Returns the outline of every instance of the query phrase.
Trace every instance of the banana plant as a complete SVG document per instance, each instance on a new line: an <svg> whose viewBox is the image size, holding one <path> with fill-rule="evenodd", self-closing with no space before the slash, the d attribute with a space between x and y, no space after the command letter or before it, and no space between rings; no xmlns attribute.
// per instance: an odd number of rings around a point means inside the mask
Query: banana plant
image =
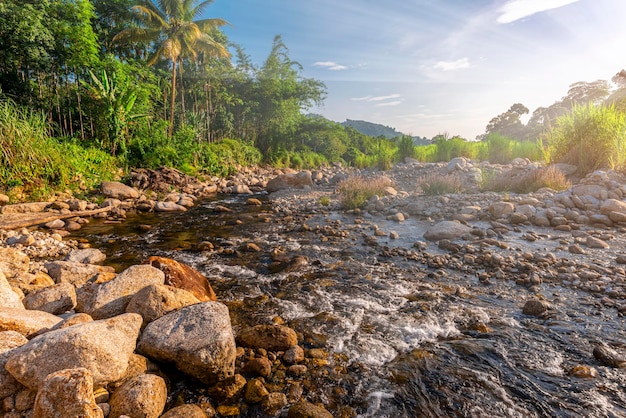
<svg viewBox="0 0 626 418"><path fill-rule="evenodd" d="M137 99L137 89L127 83L119 82L114 71L110 77L105 70L102 70L100 77L96 76L91 70L89 72L92 83L82 82L92 96L102 104L102 108L105 113L109 127L109 131L107 143L103 141L102 146L108 148L112 156L118 155L122 156L126 156L129 133L129 128L132 121L149 116L148 115L133 113L133 108Z"/></svg>

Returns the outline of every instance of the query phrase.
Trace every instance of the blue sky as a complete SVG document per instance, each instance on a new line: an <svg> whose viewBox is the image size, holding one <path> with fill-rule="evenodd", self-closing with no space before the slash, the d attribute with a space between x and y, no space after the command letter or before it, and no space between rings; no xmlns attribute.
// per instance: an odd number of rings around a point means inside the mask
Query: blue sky
<svg viewBox="0 0 626 418"><path fill-rule="evenodd" d="M327 97L323 106L312 110L338 123L348 119L365 120L390 126L408 134L430 137L443 133L472 139L482 133L491 118L505 111L514 103L522 103L532 111L539 106L548 106L566 95L569 85L578 81L608 80L626 65L626 0L265 0L216 0L205 12L206 17L221 17L233 25L224 29L230 40L242 46L256 64L261 65L269 53L275 35L280 34L288 48L290 57L304 67L303 76L322 80L327 86Z"/></svg>

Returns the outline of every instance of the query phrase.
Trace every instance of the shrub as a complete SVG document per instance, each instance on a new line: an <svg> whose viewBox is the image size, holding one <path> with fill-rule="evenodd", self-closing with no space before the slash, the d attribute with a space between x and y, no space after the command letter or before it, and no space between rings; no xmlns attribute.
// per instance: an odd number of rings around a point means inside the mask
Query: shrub
<svg viewBox="0 0 626 418"><path fill-rule="evenodd" d="M419 180L419 184L425 195L439 195L451 193L459 193L462 189L462 183L458 176L452 175L446 175L444 176L433 173L425 176Z"/></svg>
<svg viewBox="0 0 626 418"><path fill-rule="evenodd" d="M598 106L590 105L574 107L572 113L558 118L555 127L546 133L543 139L543 151L547 162L565 162L578 166L580 173L585 174L600 168L623 169L626 165L626 118L625 114L616 110L614 106Z"/></svg>
<svg viewBox="0 0 626 418"><path fill-rule="evenodd" d="M369 199L376 195L382 195L385 188L392 185L392 181L385 177L366 178L362 176L352 176L339 183L338 187L342 200L342 206L347 209L352 209L362 207L366 204Z"/></svg>
<svg viewBox="0 0 626 418"><path fill-rule="evenodd" d="M512 178L501 175L497 175L493 172L483 172L483 181L481 187L483 191L509 192L520 193L528 193L536 191L542 188L547 187L557 191L564 190L570 187L570 183L562 172L557 168L553 166L549 166L544 168L534 169L522 177Z"/></svg>

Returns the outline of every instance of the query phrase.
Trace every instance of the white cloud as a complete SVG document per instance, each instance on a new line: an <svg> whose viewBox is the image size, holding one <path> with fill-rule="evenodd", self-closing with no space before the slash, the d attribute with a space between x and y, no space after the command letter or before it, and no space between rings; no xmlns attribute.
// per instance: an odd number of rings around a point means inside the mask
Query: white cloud
<svg viewBox="0 0 626 418"><path fill-rule="evenodd" d="M382 103L378 103L374 106L377 107L387 107L400 105L403 101L401 100L397 100L399 101L394 101Z"/></svg>
<svg viewBox="0 0 626 418"><path fill-rule="evenodd" d="M312 66L326 68L333 71L338 71L347 70L348 68L349 67L330 61L319 61L312 64L314 65Z"/></svg>
<svg viewBox="0 0 626 418"><path fill-rule="evenodd" d="M499 24L507 24L541 12L558 8L580 1L581 0L510 0L502 6L499 11L499 15L496 20Z"/></svg>
<svg viewBox="0 0 626 418"><path fill-rule="evenodd" d="M440 61L435 64L433 68L445 71L450 71L468 68L470 67L470 60L466 57L453 61Z"/></svg>
<svg viewBox="0 0 626 418"><path fill-rule="evenodd" d="M396 99L401 97L401 95L399 94L390 94L392 95L382 96L368 96L353 98L351 98L351 100L356 101L361 101L374 102L383 101L391 99Z"/></svg>

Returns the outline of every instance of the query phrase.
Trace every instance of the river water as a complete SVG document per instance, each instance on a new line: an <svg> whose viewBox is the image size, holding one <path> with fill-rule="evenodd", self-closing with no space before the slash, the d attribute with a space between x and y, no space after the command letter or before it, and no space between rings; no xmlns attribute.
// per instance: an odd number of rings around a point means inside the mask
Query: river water
<svg viewBox="0 0 626 418"><path fill-rule="evenodd" d="M167 256L194 266L209 278L220 300L229 306L235 331L252 324L271 323L278 317L299 333L303 348L321 348L328 352L328 363L304 377L304 396L311 401L324 403L334 416L385 417L626 417L626 375L623 369L601 365L592 354L596 344L607 344L621 352L626 352L625 320L615 309L604 307L594 295L555 283L542 283L539 293L554 306L550 315L540 318L522 314L523 301L536 294L510 280L479 280L475 274L445 264L445 253L441 250L442 264L427 263L412 246L423 231L418 223L405 222L399 240L381 236L376 246L363 239L364 219L342 214L302 213L291 216L274 212L269 201L260 206L246 206L244 198L230 197L205 200L186 213L131 216L122 225L94 221L73 235L108 253L108 263L120 270L153 255ZM596 369L596 377L576 377L580 366ZM378 226L388 230L394 227L381 220ZM256 416L258 411L250 408L245 416Z"/></svg>

